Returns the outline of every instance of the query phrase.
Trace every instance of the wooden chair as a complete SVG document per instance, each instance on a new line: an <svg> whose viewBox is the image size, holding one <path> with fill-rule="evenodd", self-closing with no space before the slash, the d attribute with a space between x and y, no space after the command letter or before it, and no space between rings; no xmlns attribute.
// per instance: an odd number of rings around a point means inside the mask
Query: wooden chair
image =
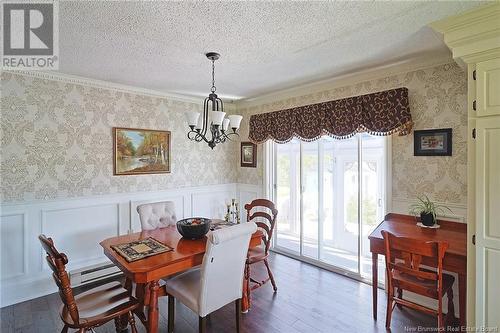
<svg viewBox="0 0 500 333"><path fill-rule="evenodd" d="M59 294L63 303L60 312L60 316L65 325L61 332L66 333L69 328L78 329L78 333L83 333L108 322L114 319L117 332L121 332L127 328L127 320L130 324L132 333L137 333L133 311L137 308L139 304L137 300L131 296L129 291L124 288L117 281L105 284L82 293L75 296L71 287L69 277L64 266L68 263L68 258L64 253L60 253L55 247L52 239L42 234L39 239L47 254L46 260L53 273L52 275L59 289Z"/></svg>
<svg viewBox="0 0 500 333"><path fill-rule="evenodd" d="M449 246L447 242L435 241L424 241L410 238L398 237L391 233L386 231L381 231L384 238L387 277L388 295L386 322L386 328L390 329L391 317L394 306L398 304L398 307L405 306L437 316L438 320L438 327L444 330L442 299L445 293L448 298L448 308L447 319L454 318L453 290L454 276L443 273L443 267L442 263L446 251ZM438 300L438 309L435 310L407 300L403 300L403 290L405 290ZM422 260L435 260L437 271L429 270L421 267ZM395 287L397 290L398 296L393 295ZM402 258L398 261L396 258Z"/></svg>
<svg viewBox="0 0 500 333"><path fill-rule="evenodd" d="M269 250L271 245L271 241L276 222L278 212L273 202L265 199L255 199L250 204L246 204L244 207L247 212L247 221L256 223L257 227L262 229L264 233L263 239L264 247L257 247L249 250L245 268L245 280L247 284L247 294L249 300L251 291L252 290L257 289L269 281L271 282L275 293L277 289L276 283L268 262ZM262 281L257 281L251 277L250 270L250 266L259 262L264 262L268 273L268 278ZM250 288L250 282L255 284ZM268 213L269 210L271 214Z"/></svg>

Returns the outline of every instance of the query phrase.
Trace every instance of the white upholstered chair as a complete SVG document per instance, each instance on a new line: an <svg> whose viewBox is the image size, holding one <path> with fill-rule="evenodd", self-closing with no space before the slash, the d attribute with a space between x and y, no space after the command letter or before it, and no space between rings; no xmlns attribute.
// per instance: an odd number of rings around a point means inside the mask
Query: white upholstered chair
<svg viewBox="0 0 500 333"><path fill-rule="evenodd" d="M168 333L173 332L174 324L174 304L176 298L199 315L199 332L205 332L207 315L235 300L236 306L236 322L237 332L240 332L240 322L241 302L245 261L251 236L257 229L256 223L250 222L213 231L208 236L205 253L201 267L181 274L166 281L166 290L168 297Z"/></svg>
<svg viewBox="0 0 500 333"><path fill-rule="evenodd" d="M165 227L176 224L175 204L171 201L160 202L150 203L144 204L137 206L137 211L139 214L142 230L151 230Z"/></svg>

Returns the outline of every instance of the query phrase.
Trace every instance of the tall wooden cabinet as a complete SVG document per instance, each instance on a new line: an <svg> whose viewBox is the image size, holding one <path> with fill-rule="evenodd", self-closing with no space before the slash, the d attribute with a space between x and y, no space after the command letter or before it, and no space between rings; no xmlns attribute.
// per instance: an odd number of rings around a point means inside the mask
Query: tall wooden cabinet
<svg viewBox="0 0 500 333"><path fill-rule="evenodd" d="M468 116L469 122L468 155L468 266L467 325L471 327L500 327L500 3L496 2L431 24L433 29L443 34L445 42L452 52L454 59L468 72Z"/></svg>

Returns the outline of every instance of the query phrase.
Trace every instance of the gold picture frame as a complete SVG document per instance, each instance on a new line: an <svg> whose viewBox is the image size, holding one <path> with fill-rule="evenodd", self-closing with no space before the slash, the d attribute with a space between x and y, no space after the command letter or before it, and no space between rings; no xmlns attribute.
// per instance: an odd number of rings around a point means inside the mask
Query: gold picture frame
<svg viewBox="0 0 500 333"><path fill-rule="evenodd" d="M131 175L150 174L171 173L171 131L130 128L113 127L113 175Z"/></svg>

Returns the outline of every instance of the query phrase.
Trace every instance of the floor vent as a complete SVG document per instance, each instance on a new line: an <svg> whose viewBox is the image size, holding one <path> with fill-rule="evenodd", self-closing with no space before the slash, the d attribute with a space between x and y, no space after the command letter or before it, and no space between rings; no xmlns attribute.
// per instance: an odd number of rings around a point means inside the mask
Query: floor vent
<svg viewBox="0 0 500 333"><path fill-rule="evenodd" d="M87 267L81 269L70 271L70 277L71 285L74 287L81 285L108 278L119 274L122 272L113 264L102 264L98 265Z"/></svg>

